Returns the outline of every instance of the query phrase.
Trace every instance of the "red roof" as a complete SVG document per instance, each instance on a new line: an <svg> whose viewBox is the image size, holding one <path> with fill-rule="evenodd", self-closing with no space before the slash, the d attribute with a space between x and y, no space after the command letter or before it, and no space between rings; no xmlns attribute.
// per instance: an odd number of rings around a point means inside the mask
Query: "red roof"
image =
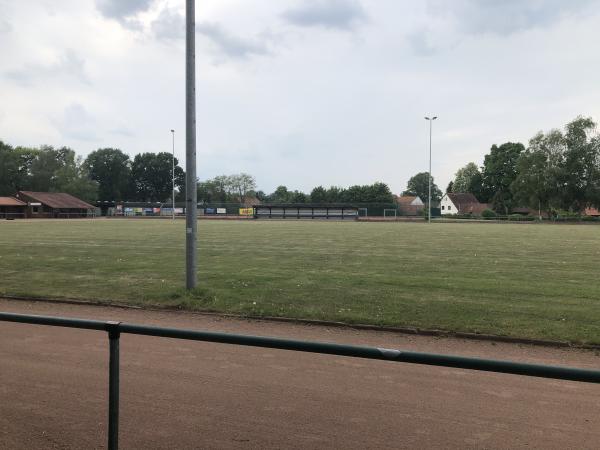
<svg viewBox="0 0 600 450"><path fill-rule="evenodd" d="M61 209L93 209L95 207L69 194L65 193L34 192L30 191L21 191L16 195L20 196L22 195L52 208Z"/></svg>
<svg viewBox="0 0 600 450"><path fill-rule="evenodd" d="M399 205L406 206L411 206L411 203L417 199L419 197L415 196L398 196L397 195L396 200Z"/></svg>
<svg viewBox="0 0 600 450"><path fill-rule="evenodd" d="M26 206L26 203L23 202L15 198L11 197L0 197L0 206Z"/></svg>
<svg viewBox="0 0 600 450"><path fill-rule="evenodd" d="M446 193L452 202L457 208L462 209L463 206L474 204L479 204L479 202L475 196L471 193Z"/></svg>

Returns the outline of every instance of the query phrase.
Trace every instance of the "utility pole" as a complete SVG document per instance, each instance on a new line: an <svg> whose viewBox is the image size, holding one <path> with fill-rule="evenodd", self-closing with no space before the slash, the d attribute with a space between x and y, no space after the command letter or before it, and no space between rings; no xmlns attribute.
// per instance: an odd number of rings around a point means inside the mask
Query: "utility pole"
<svg viewBox="0 0 600 450"><path fill-rule="evenodd" d="M175 130L171 129L172 137L172 220L175 220Z"/></svg>
<svg viewBox="0 0 600 450"><path fill-rule="evenodd" d="M186 289L191 290L197 286L197 207L196 166L196 117L195 66L195 0L186 0Z"/></svg>
<svg viewBox="0 0 600 450"><path fill-rule="evenodd" d="M432 125L433 121L437 119L437 116L431 117L425 117L426 120L429 121L429 162L428 185L428 223L431 223L431 198L432 176L431 172L432 170Z"/></svg>

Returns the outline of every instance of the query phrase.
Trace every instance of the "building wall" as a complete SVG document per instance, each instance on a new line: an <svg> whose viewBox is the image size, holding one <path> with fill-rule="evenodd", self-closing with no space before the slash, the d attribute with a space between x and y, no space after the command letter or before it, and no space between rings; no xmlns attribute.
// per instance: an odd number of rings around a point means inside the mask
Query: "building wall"
<svg viewBox="0 0 600 450"><path fill-rule="evenodd" d="M440 203L441 213L443 215L459 214L459 211L458 209L446 194L444 194Z"/></svg>

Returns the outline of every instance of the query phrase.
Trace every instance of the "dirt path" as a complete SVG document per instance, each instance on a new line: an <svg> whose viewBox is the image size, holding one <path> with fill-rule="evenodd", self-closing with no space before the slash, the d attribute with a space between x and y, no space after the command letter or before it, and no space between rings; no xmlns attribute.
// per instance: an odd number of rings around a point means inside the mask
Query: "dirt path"
<svg viewBox="0 0 600 450"><path fill-rule="evenodd" d="M364 449L396 448L598 448L600 441L600 386L469 371L214 344L124 335L121 340L121 449L291 448ZM107 342L106 333L0 322L0 449L89 449L105 447L107 392ZM182 313L133 310L0 300L0 311L118 320L138 323L380 346L392 348L600 368L600 358L594 352L403 335L390 333L228 319Z"/></svg>

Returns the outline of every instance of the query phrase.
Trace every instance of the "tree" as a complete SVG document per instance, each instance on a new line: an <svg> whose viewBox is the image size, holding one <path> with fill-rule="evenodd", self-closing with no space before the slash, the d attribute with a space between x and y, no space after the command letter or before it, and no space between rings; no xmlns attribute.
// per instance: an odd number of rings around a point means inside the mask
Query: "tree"
<svg viewBox="0 0 600 450"><path fill-rule="evenodd" d="M250 191L256 190L256 182L253 176L246 173L239 173L241 174L231 175L229 178L228 182L232 190L236 193L238 202L242 205L245 201L246 197Z"/></svg>
<svg viewBox="0 0 600 450"><path fill-rule="evenodd" d="M290 196L289 199L291 203L307 203L309 199L309 197L304 193L300 191L296 190L292 191L294 192L290 192Z"/></svg>
<svg viewBox="0 0 600 450"><path fill-rule="evenodd" d="M30 189L34 191L45 192L52 191L55 184L55 177L56 172L67 164L66 160L69 158L69 153L74 153L73 150L64 147L58 150L51 146L42 146L38 149L30 149L28 150L33 157L30 161Z"/></svg>
<svg viewBox="0 0 600 450"><path fill-rule="evenodd" d="M145 153L136 155L133 161L131 170L133 183L135 187L135 196L137 201L156 202L164 202L171 199L172 187L172 154L165 152L158 153ZM177 159L175 157L175 178L181 178L183 171L178 165Z"/></svg>
<svg viewBox="0 0 600 450"><path fill-rule="evenodd" d="M408 182L406 190L401 195L410 195L417 196L427 204L429 192L429 172L421 172L412 177ZM433 177L431 177L431 196L432 202L436 202L441 199L442 193L435 183Z"/></svg>
<svg viewBox="0 0 600 450"><path fill-rule="evenodd" d="M346 190L343 188L335 186L330 186L330 187L326 192L326 201L329 203L339 203L343 201L342 198L344 197L345 193Z"/></svg>
<svg viewBox="0 0 600 450"><path fill-rule="evenodd" d="M530 206L546 210L550 213L554 210L569 210L580 214L587 206L600 206L600 139L595 134L596 125L591 118L585 118L580 116L566 125L564 133L559 130L552 130L545 134L540 132L532 139L526 152L521 155L518 162L518 175L511 187L514 197Z"/></svg>
<svg viewBox="0 0 600 450"><path fill-rule="evenodd" d="M7 196L15 194L18 189L17 187L19 176L19 166L17 152L10 146L1 141L0 142L0 196Z"/></svg>
<svg viewBox="0 0 600 450"><path fill-rule="evenodd" d="M290 203L291 199L291 194L288 190L286 186L280 185L282 186L278 186L274 192L268 196L268 201L275 203Z"/></svg>
<svg viewBox="0 0 600 450"><path fill-rule="evenodd" d="M519 158L517 162L517 176L511 187L514 200L517 204L535 209L539 211L545 210L550 215L553 208L559 207L561 200L561 188L563 175L564 153L564 140L560 131L554 130L547 134L539 133L530 140L529 147Z"/></svg>
<svg viewBox="0 0 600 450"><path fill-rule="evenodd" d="M446 191L446 193L449 193L454 192L454 182L451 180L447 186Z"/></svg>
<svg viewBox="0 0 600 450"><path fill-rule="evenodd" d="M479 169L475 163L471 162L457 171L453 182L452 183L452 192L461 193L471 193L477 197L479 201L482 201L483 197L482 175Z"/></svg>
<svg viewBox="0 0 600 450"><path fill-rule="evenodd" d="M327 203L327 192L323 186L318 186L314 188L313 189L310 194L310 199L312 203L319 204Z"/></svg>
<svg viewBox="0 0 600 450"><path fill-rule="evenodd" d="M131 172L131 161L128 155L118 149L110 148L103 148L90 153L86 159L84 165L91 179L98 183L98 195L101 200L114 201L119 201L128 200L133 193L134 189Z"/></svg>
<svg viewBox="0 0 600 450"><path fill-rule="evenodd" d="M485 156L482 174L482 192L481 199L487 202L491 202L496 211L508 214L513 206L513 196L510 188L517 176L517 160L525 148L521 143L506 142L500 146L494 145L492 146L489 154Z"/></svg>
<svg viewBox="0 0 600 450"><path fill-rule="evenodd" d="M58 192L66 192L89 203L95 202L98 198L98 183L90 178L88 173L84 165L81 157L76 157L73 151L68 157L66 164L55 172L54 184L51 189Z"/></svg>
<svg viewBox="0 0 600 450"><path fill-rule="evenodd" d="M582 212L587 206L600 204L600 137L594 135L596 124L592 119L579 116L574 120L566 125L565 129L564 140L566 147L564 154L563 203L569 209L575 212Z"/></svg>
<svg viewBox="0 0 600 450"><path fill-rule="evenodd" d="M368 187L368 202L375 203L394 203L394 196L389 188L387 184L380 182L376 182Z"/></svg>

